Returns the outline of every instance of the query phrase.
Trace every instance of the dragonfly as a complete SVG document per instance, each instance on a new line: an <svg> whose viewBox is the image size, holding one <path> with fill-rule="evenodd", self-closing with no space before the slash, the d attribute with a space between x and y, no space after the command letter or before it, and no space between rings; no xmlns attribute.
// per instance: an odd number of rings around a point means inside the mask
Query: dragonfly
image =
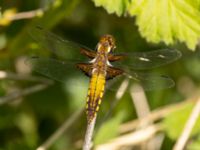
<svg viewBox="0 0 200 150"><path fill-rule="evenodd" d="M27 63L32 69L41 74L61 82L65 82L66 79L72 72L81 71L90 79L89 84L87 96L86 101L86 108L87 122L91 123L96 116L100 106L105 90L105 89L112 90L118 89L120 84L124 79L128 78L131 83L139 83L146 90L164 89L174 86L174 81L170 78L166 76L157 75L150 75L139 71L149 69L150 69L171 63L181 57L181 52L177 50L173 49L163 49L146 52L115 53L116 45L115 38L111 35L103 35L100 39L96 46L95 50L89 48L84 45L79 44L72 41L65 40L54 34L40 27L35 27L37 28L32 29L31 34L34 40L38 43L44 48L50 51L50 52L57 57L53 58L36 56L31 57L27 59Z"/></svg>

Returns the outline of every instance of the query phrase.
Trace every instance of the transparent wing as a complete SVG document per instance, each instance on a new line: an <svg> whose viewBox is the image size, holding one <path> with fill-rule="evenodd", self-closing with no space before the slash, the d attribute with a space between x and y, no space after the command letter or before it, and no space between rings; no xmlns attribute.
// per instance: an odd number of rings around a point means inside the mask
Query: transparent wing
<svg viewBox="0 0 200 150"><path fill-rule="evenodd" d="M82 77L75 80L81 80L73 84L73 86L84 86L86 85L82 85L82 80L87 80L87 82L89 82L89 78L84 75L76 66L77 61L68 61L70 62L65 61L61 61L47 58L32 57L27 59L25 63L29 66L35 71L41 74L53 79L61 82L65 82L70 79L80 76ZM114 91L118 90L121 85L122 82L126 79L128 79L129 83L128 89L132 85L136 83L141 85L146 91L155 90L157 90L169 88L174 86L174 81L170 78L166 76L144 73L132 71L127 71L122 75L118 76L113 79L107 81L106 86L106 90L109 90Z"/></svg>
<svg viewBox="0 0 200 150"><path fill-rule="evenodd" d="M112 90L114 91L119 89L123 81L128 79L128 87L126 88L130 88L133 84L140 84L143 88L145 91L160 90L170 88L174 86L175 84L173 80L167 76L152 74L148 73L144 73L132 71L128 71L123 74L124 75L117 76L117 77L113 79L108 81L106 87L108 90Z"/></svg>
<svg viewBox="0 0 200 150"><path fill-rule="evenodd" d="M116 64L115 65L120 68L130 68L135 70L139 70L150 69L158 67L172 62L180 58L181 56L181 52L177 50L169 49L159 49L161 50L157 50L148 52L136 52L128 53L114 54L117 55L122 55L125 57L120 62L116 62Z"/></svg>
<svg viewBox="0 0 200 150"><path fill-rule="evenodd" d="M137 70L147 69L151 69L157 67L170 63L176 60L181 57L181 52L177 50L173 49L159 49L161 50L157 50L148 52L135 52L125 53L113 54L116 55L121 55L125 56L124 59L119 62L115 63L117 67L129 68ZM59 57L66 60L70 59L77 60L85 60L88 58L87 57L80 54L80 50L83 49L87 50L89 52L94 53L94 50L92 50L82 45L71 41L65 40L50 32L45 30L40 27L35 27L37 28L34 28L30 31L31 35L37 42L38 43L55 54Z"/></svg>
<svg viewBox="0 0 200 150"><path fill-rule="evenodd" d="M74 77L74 75L80 75L81 71L77 69L75 64L79 63L88 58L81 55L79 50L82 48L92 52L95 52L86 47L70 41L64 40L50 32L46 31L41 28L34 28L31 32L32 37L41 45L55 54L60 58L67 61L62 61L53 59L34 57L30 58L25 62L34 70L42 74L58 81L65 82L67 78ZM114 54L117 55L122 55L126 57L119 62L115 62L115 66L126 70L135 69L149 69L153 68L172 62L181 57L181 53L176 50L166 49L156 50L156 51L136 53L130 53ZM145 90L151 90L169 88L173 86L174 84L173 80L167 77L163 76L155 75L140 73L132 71L126 71L126 73L108 82L108 89L117 90L121 83L121 81L128 77L130 85L134 83L138 83L142 85ZM83 75L82 77L88 78ZM80 84L76 86L81 86Z"/></svg>
<svg viewBox="0 0 200 150"><path fill-rule="evenodd" d="M70 62L46 58L34 57L29 57L25 62L31 69L43 75L53 79L61 82L65 82L69 79L74 77L82 75L82 78L87 78L76 66L77 61L68 61Z"/></svg>
<svg viewBox="0 0 200 150"><path fill-rule="evenodd" d="M47 31L40 27L36 27L31 29L30 33L33 39L38 43L44 48L57 55L59 58L67 60L70 59L79 60L83 60L87 59L87 57L80 54L80 50L83 49L84 49L90 52L94 52L94 50L92 50L82 45L71 41L65 40L58 36L48 31Z"/></svg>

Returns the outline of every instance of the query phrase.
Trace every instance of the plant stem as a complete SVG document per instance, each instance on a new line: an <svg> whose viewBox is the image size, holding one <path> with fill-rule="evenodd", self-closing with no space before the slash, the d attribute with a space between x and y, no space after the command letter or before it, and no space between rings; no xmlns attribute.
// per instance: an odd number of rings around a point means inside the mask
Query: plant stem
<svg viewBox="0 0 200 150"><path fill-rule="evenodd" d="M173 150L182 150L184 149L189 138L193 128L195 125L200 114L200 98L198 98L198 100L195 105L187 122L185 126L181 135L177 141L174 147L173 146Z"/></svg>
<svg viewBox="0 0 200 150"><path fill-rule="evenodd" d="M78 110L68 119L52 134L43 144L39 146L36 150L45 150L49 149L50 145L51 147L53 143L54 144L56 140L68 130L79 117L83 114L84 108L80 108L82 109Z"/></svg>
<svg viewBox="0 0 200 150"><path fill-rule="evenodd" d="M94 129L94 128L96 121L96 117L94 117L94 119L89 123L88 123L86 132L85 137L84 143L83 146L83 150L90 150L90 149L92 146L92 142L91 141Z"/></svg>
<svg viewBox="0 0 200 150"><path fill-rule="evenodd" d="M33 93L46 89L49 85L43 84L37 84L39 85L35 85L26 89L21 90L23 91L18 91L10 93L10 94L3 97L0 97L0 106L7 103L11 102L20 97L32 94Z"/></svg>

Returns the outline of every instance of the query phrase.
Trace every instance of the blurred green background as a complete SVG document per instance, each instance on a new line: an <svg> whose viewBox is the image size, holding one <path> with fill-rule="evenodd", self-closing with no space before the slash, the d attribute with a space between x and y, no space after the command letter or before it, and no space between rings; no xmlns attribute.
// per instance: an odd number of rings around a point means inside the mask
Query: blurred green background
<svg viewBox="0 0 200 150"><path fill-rule="evenodd" d="M0 0L0 84L0 149L5 150L22 150L35 149L46 140L57 129L78 110L85 107L85 101L87 93L87 82L82 80L83 87L75 87L71 88L70 85L76 82L76 78L82 79L81 74L77 77L69 78L67 83L62 83L54 82L54 84L40 90L25 95L21 94L26 90L40 83L42 76L31 71L29 67L25 65L24 60L33 54L42 55L49 53L36 44L30 35L30 29L38 25L62 37L85 45L91 48L95 48L100 36L106 34L112 34L116 39L118 49L124 52L139 51L149 51L169 47L173 49L179 49L182 53L183 57L176 62L151 71L155 73L170 75L176 84L173 88L163 90L146 92L149 106L151 110L173 104L181 102L198 94L200 83L200 58L199 41L194 38L196 33L199 40L199 35L200 27L198 18L195 24L194 30L189 30L180 37L178 31L182 29L178 24L174 24L172 39L166 40L162 34L161 30L157 29L158 36L157 40L151 38L141 26L140 22L142 17L136 10L142 9L137 6L133 12L131 1L121 0L119 5L116 1L109 5L105 1L57 0L19 1L21 0ZM106 116L115 98L115 92L110 92L105 95L101 108L98 115L96 130L94 137L96 144L106 142L107 139L119 136L118 129L121 123L137 119L136 111L132 103L130 94L126 93L111 111L110 115ZM80 149L83 141L86 127L86 117L84 112L80 116L66 132L54 142L50 149L54 150L69 149ZM185 113L187 117L192 107L189 105L187 108L178 110L175 115L172 114L160 121L166 128L162 129L165 136L160 149L167 150L171 150L180 133L176 129L184 126L185 118L179 115ZM188 145L188 149L200 148L200 137L198 134L200 130L200 125L197 123L195 130ZM192 18L199 15L199 7L188 0L184 3L188 3L188 7L177 7L181 9L192 8L198 13L194 15L192 10L189 16ZM148 9L147 13L151 14L152 9ZM102 7L94 7L102 4L106 9ZM28 14L19 14L23 12L31 12ZM153 13L160 15L158 10ZM185 6L183 3L175 6ZM105 135L99 135L100 130ZM5 71L9 76L4 76ZM2 102L7 99L10 101ZM120 6L121 10L116 8ZM38 79L31 79L35 77ZM168 31L163 32L168 33Z"/></svg>

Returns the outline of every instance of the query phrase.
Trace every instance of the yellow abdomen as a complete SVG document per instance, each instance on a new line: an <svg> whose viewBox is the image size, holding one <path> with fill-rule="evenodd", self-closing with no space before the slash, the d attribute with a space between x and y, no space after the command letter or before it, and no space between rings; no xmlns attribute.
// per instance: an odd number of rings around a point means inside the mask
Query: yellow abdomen
<svg viewBox="0 0 200 150"><path fill-rule="evenodd" d="M88 123L90 123L95 116L99 109L99 107L101 103L104 91L105 85L105 75L101 74L93 74L91 78L89 87L88 91L87 100L86 108L87 118Z"/></svg>

